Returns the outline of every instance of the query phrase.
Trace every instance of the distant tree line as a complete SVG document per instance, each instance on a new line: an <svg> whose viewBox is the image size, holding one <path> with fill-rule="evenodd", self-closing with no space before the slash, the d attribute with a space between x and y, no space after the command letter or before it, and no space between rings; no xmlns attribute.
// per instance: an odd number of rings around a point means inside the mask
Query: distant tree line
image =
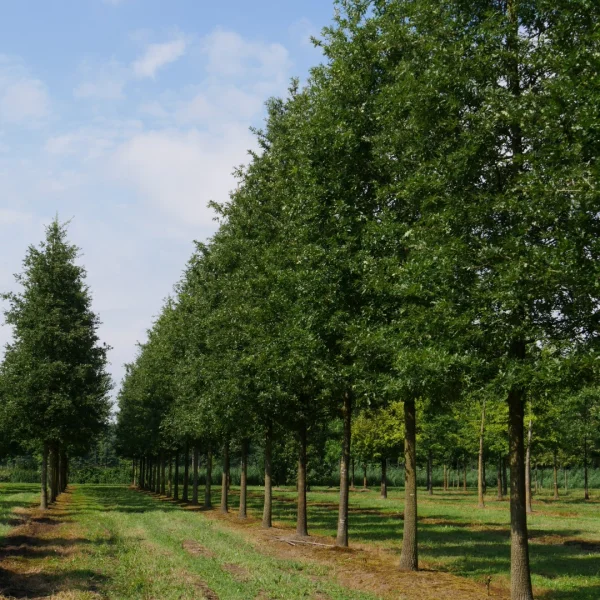
<svg viewBox="0 0 600 600"><path fill-rule="evenodd" d="M351 457L380 461L404 448L405 492L401 569L418 569L416 463L462 465L480 455L480 489L484 480L485 457L497 465L499 486L510 494L512 599L532 599L526 515L530 502L531 460L587 467L598 448L599 191L600 117L598 88L600 3L579 1L339 0L334 21L317 42L325 57L302 88L293 81L287 98L269 100L265 128L255 132L260 149L238 173L238 186L228 202L216 206L221 227L208 244L198 244L183 276L127 371L119 396L118 432L121 453L137 461L140 486L165 493L169 470L184 467L183 498L199 503L198 467L201 454L207 469L205 504L210 507L213 457L222 456L222 510L228 510L228 482L232 448L241 455L240 517L246 515L246 469L249 443L260 444L265 456L263 526L271 526L273 448L281 439L295 442L298 496L297 534L308 535L306 499L308 456L337 419L340 453L338 545L347 546Z"/></svg>

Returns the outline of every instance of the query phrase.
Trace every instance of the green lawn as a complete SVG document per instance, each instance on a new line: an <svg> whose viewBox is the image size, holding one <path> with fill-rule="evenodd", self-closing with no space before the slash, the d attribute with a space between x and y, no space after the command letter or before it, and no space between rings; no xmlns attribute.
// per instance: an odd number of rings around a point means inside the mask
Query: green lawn
<svg viewBox="0 0 600 600"><path fill-rule="evenodd" d="M326 567L270 557L259 553L236 532L198 512L182 510L179 506L118 486L81 486L73 486L68 500L55 511L50 511L48 521L53 521L39 540L30 540L31 534L19 535L19 544L28 546L0 564L0 589L7 588L6 596L24 597L25 591L42 596L56 594L56 598L156 599L167 600L210 598L230 599L267 598L289 600L321 597L342 600L370 599L374 596L344 589L328 578ZM3 485L1 503L19 493L25 502L32 498L24 490L27 486ZM8 587L2 576L3 572L11 575ZM28 573L42 571L33 580Z"/></svg>
<svg viewBox="0 0 600 600"><path fill-rule="evenodd" d="M23 507L28 507L33 503L39 501L39 495L37 492L37 487L27 484L0 484L0 540L16 523L16 517L13 511L18 508Z"/></svg>
<svg viewBox="0 0 600 600"><path fill-rule="evenodd" d="M486 498L486 509L478 509L475 492L456 491L444 493L437 490L432 498L419 490L419 550L421 563L428 567L483 581L489 575L496 584L508 586L510 563L509 500L498 502L493 495ZM574 490L555 503L548 494L536 497L533 514L529 516L530 554L534 587L547 598L555 600L600 600L600 498L596 493L589 502L582 501L582 490ZM400 554L402 530L403 491L392 488L387 499L381 499L376 491L351 493L350 541L378 545ZM334 537L337 523L336 503L338 491L318 489L309 494L309 532ZM277 492L274 515L277 520L292 525L295 518L294 491ZM257 487L251 495L251 507L258 512L263 500Z"/></svg>
<svg viewBox="0 0 600 600"><path fill-rule="evenodd" d="M120 486L75 486L56 510L48 512L52 526L41 530L42 540L20 540L31 549L3 560L0 553L0 590L3 572L13 574L12 584L24 598L23 590L51 589L57 598L174 599L210 597L210 590L222 599L265 598L291 600L298 598L364 599L376 596L341 588L330 576L326 563L291 560L258 551L236 528L235 522L225 523L204 512L184 510L179 506ZM492 575L492 586L506 587L509 569L508 501L498 502L490 498L485 509L477 509L475 495L458 492L437 493L431 498L421 492L419 500L419 536L421 565L481 581ZM558 502L542 497L537 500L530 521L532 571L537 596L553 600L598 600L600 596L600 497L584 504L577 490ZM350 544L374 545L399 554L402 532L402 491L391 489L388 500L381 500L377 491L351 493ZM309 493L309 532L329 537L335 535L337 491L320 489ZM18 506L26 506L37 500L36 486L3 483L0 487L0 544L11 523L11 511ZM295 493L291 490L275 492L274 521L293 527L295 516ZM251 516L258 516L262 509L262 490L251 488L249 502ZM236 489L231 496L232 513L237 506ZM43 572L33 579L21 572L37 571ZM213 500L218 503L218 489Z"/></svg>

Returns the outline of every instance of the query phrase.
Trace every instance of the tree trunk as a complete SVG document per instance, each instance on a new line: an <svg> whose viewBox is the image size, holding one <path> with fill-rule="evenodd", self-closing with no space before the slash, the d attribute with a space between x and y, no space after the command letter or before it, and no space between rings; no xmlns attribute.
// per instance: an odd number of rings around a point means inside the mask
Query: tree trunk
<svg viewBox="0 0 600 600"><path fill-rule="evenodd" d="M531 455L532 433L532 420L530 419L528 424L527 443L525 462L525 475L526 497L526 513L533 513L532 504L531 474Z"/></svg>
<svg viewBox="0 0 600 600"><path fill-rule="evenodd" d="M58 493L58 445L54 443L51 447L50 458L50 502L55 503Z"/></svg>
<svg viewBox="0 0 600 600"><path fill-rule="evenodd" d="M222 486L221 489L221 499L220 508L221 512L226 513L228 512L228 488L229 480L228 482L229 474L229 440L224 444L223 457Z"/></svg>
<svg viewBox="0 0 600 600"><path fill-rule="evenodd" d="M238 517L243 519L247 518L247 469L248 447L248 439L243 439L241 446L241 469L240 492L240 500Z"/></svg>
<svg viewBox="0 0 600 600"><path fill-rule="evenodd" d="M172 462L173 458L171 452L168 455L168 469L167 494L166 492L167 497L171 498L173 494L173 482L172 475L173 477Z"/></svg>
<svg viewBox="0 0 600 600"><path fill-rule="evenodd" d="M67 487L68 483L68 460L67 456L66 451L62 446L59 455L60 461L59 484L59 490L61 493L65 491Z"/></svg>
<svg viewBox="0 0 600 600"><path fill-rule="evenodd" d="M416 465L416 408L414 400L405 400L404 405L405 435L405 495L404 528L400 564L400 569L408 571L418 571L417 520L417 488Z"/></svg>
<svg viewBox="0 0 600 600"><path fill-rule="evenodd" d="M363 466L363 489L365 489L365 491L368 487L367 472L367 466L366 462Z"/></svg>
<svg viewBox="0 0 600 600"><path fill-rule="evenodd" d="M346 391L344 395L342 412L343 428L342 453L340 467L340 492L336 546L341 547L348 547L348 527L349 505L349 476L351 445L351 425L352 399L350 391Z"/></svg>
<svg viewBox="0 0 600 600"><path fill-rule="evenodd" d="M184 456L184 471L183 490L183 494L182 498L183 502L189 502L189 463L190 459L189 450L189 443L186 443L185 447Z"/></svg>
<svg viewBox="0 0 600 600"><path fill-rule="evenodd" d="M269 423L265 437L265 472L264 495L264 501L262 523L262 528L271 528L272 524L272 427Z"/></svg>
<svg viewBox="0 0 600 600"><path fill-rule="evenodd" d="M166 452L162 451L160 461L161 459L160 468L160 494L164 496L166 495L166 460L165 453Z"/></svg>
<svg viewBox="0 0 600 600"><path fill-rule="evenodd" d="M429 449L427 460L427 487L428 495L433 495L433 491L432 470L432 453Z"/></svg>
<svg viewBox="0 0 600 600"><path fill-rule="evenodd" d="M465 459L463 466L463 490L466 494L467 490L467 462Z"/></svg>
<svg viewBox="0 0 600 600"><path fill-rule="evenodd" d="M307 517L306 479L307 463L307 438L306 423L302 421L299 432L299 451L298 462L297 485L298 498L297 505L297 522L296 533L300 536L308 536Z"/></svg>
<svg viewBox="0 0 600 600"><path fill-rule="evenodd" d="M380 487L381 493L380 491L381 498L387 499L387 458L383 457L381 459L381 482Z"/></svg>
<svg viewBox="0 0 600 600"><path fill-rule="evenodd" d="M48 488L47 483L48 475L47 477L48 469L48 457L49 451L47 442L44 442L43 446L42 455L41 478L41 491L40 508L45 511L48 507Z"/></svg>
<svg viewBox="0 0 600 600"><path fill-rule="evenodd" d="M212 509L212 495L211 491L212 487L212 474L213 462L212 451L210 446L207 451L206 458L206 473L205 486L204 509Z"/></svg>
<svg viewBox="0 0 600 600"><path fill-rule="evenodd" d="M175 454L174 477L174 500L177 501L179 500L179 450L176 450Z"/></svg>
<svg viewBox="0 0 600 600"><path fill-rule="evenodd" d="M192 475L193 479L192 484L192 505L198 505L198 490L199 458L199 451L197 443L194 443L193 450L193 473Z"/></svg>
<svg viewBox="0 0 600 600"><path fill-rule="evenodd" d="M482 410L480 432L478 466L478 508L484 508L484 481L485 477L484 470L484 444L485 422L485 398L482 405Z"/></svg>
<svg viewBox="0 0 600 600"><path fill-rule="evenodd" d="M446 492L448 491L448 471L447 466L445 463L443 466L443 491Z"/></svg>
<svg viewBox="0 0 600 600"><path fill-rule="evenodd" d="M511 600L533 600L530 572L526 508L525 463L524 440L524 404L522 392L516 388L509 392L508 400L509 408L510 483L511 545Z"/></svg>
<svg viewBox="0 0 600 600"><path fill-rule="evenodd" d="M557 454L555 449L553 456L553 477L554 497L553 495L554 500L559 500L558 479L558 473Z"/></svg>

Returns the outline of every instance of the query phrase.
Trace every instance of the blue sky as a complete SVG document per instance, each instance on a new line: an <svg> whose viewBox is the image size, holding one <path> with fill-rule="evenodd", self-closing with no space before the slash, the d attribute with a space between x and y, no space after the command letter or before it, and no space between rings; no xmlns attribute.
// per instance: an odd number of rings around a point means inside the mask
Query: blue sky
<svg viewBox="0 0 600 600"><path fill-rule="evenodd" d="M96 308L103 322L101 336L111 347L111 369L116 385L121 380L123 363L134 358L136 340L141 340L192 252L194 239L204 240L216 230L208 200L224 201L233 185L232 169L247 160L247 150L256 146L248 127L262 123L265 101L269 96L285 94L291 76L306 77L309 67L321 61L308 39L330 22L334 7L328 0L203 2L199 0L24 0L0 4L0 291L15 289L13 274L19 271L28 244L41 241L44 227L57 213L61 220L72 219L69 238L81 247ZM10 340L10 329L0 327L0 345Z"/></svg>

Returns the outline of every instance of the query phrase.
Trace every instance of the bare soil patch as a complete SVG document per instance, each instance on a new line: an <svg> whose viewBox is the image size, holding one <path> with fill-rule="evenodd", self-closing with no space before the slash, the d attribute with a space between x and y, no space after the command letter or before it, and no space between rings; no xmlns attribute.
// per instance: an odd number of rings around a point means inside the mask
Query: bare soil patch
<svg viewBox="0 0 600 600"><path fill-rule="evenodd" d="M202 545L197 542L193 540L185 540L182 544L182 548L191 555L196 556L200 556L208 558L213 558L215 557L214 553Z"/></svg>

